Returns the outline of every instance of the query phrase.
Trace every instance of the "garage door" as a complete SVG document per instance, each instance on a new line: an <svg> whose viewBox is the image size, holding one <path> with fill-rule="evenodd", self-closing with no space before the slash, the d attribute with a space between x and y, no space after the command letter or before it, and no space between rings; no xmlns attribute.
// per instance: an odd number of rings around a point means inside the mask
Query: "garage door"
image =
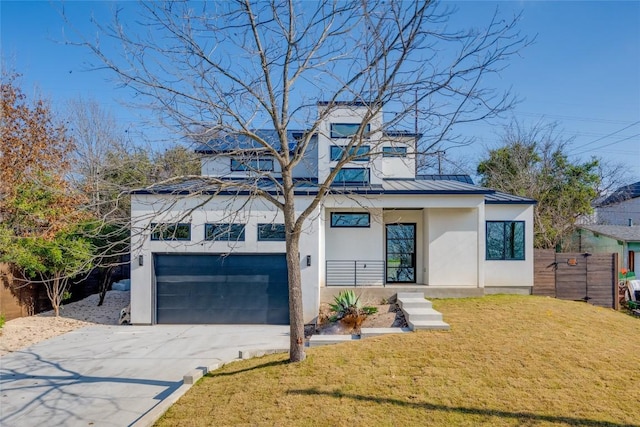
<svg viewBox="0 0 640 427"><path fill-rule="evenodd" d="M154 254L154 263L156 283L157 313L156 321L160 324L289 324L287 268L285 254L239 255L224 256L207 254Z"/></svg>

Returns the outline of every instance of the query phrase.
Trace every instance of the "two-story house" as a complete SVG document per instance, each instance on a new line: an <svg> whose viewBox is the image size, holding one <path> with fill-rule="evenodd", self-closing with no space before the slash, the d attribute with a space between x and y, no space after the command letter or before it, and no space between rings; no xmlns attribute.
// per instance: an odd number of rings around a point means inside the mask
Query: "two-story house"
<svg viewBox="0 0 640 427"><path fill-rule="evenodd" d="M381 113L360 129L368 107L364 104L337 104L328 111L326 102L317 105L326 114L315 132L302 162L295 167L297 212L302 212L317 193L318 186L335 168L354 132L363 131L366 139L357 149L356 157L337 173L331 191L304 224L300 250L304 320L310 322L317 316L320 302L337 287L384 287L395 291L418 288L427 295L452 296L505 292L529 293L533 285L533 208L535 201L477 186L466 176L416 175L416 148L420 135L384 129ZM242 137L226 136L197 148L202 157L202 175L217 178L216 185L195 180L151 188L132 194L131 322L135 324L174 323L261 323L288 324L288 295L283 216L271 202L254 196L245 179L250 176L252 185L278 198L279 164ZM304 130L287 132L292 146ZM268 140L274 131L264 130L259 133Z"/></svg>

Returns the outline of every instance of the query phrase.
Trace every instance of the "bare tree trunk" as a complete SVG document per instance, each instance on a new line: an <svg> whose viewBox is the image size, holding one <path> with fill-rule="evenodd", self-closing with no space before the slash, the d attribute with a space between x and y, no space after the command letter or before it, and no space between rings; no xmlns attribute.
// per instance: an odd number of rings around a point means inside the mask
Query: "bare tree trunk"
<svg viewBox="0 0 640 427"><path fill-rule="evenodd" d="M51 297L51 301L54 311L55 317L59 317L59 309L61 300L60 283L60 279L57 274L52 283Z"/></svg>
<svg viewBox="0 0 640 427"><path fill-rule="evenodd" d="M102 306L108 289L109 283L115 266L108 266L108 267L100 269L100 275L99 300L97 306Z"/></svg>
<svg viewBox="0 0 640 427"><path fill-rule="evenodd" d="M301 227L296 225L293 185L292 180L284 178L288 181L285 185L289 197L285 197L285 202L283 211L284 215L284 221L287 235L286 240L286 256L288 271L290 324L290 362L298 362L303 361L306 357L304 349L304 321L303 314L301 272L300 267L300 255L299 246Z"/></svg>

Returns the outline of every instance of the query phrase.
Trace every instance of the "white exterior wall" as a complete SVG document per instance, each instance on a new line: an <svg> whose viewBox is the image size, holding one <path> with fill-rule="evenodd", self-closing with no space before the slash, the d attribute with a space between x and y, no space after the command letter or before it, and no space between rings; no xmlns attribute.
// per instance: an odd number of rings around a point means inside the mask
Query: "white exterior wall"
<svg viewBox="0 0 640 427"><path fill-rule="evenodd" d="M434 286L457 286L484 287L484 197L480 195L462 195L458 196L442 195L404 195L402 196L384 196L358 197L330 196L325 200L326 214L325 227L327 243L326 249L327 259L380 259L385 260L385 235L384 224L395 223L416 223L416 283ZM341 228L331 229L329 223L329 211L363 211L364 207L371 212L371 228ZM379 213L384 207L382 222ZM378 254L378 258L364 258Z"/></svg>
<svg viewBox="0 0 640 427"><path fill-rule="evenodd" d="M206 176L210 176L232 178L240 178L248 176L246 171L231 171L231 159L233 156L221 154L215 155L204 155L201 159L201 175ZM317 163L318 159L317 140L313 137L310 142L303 160L294 167L293 172L293 176L297 178L315 178L317 174ZM281 177L281 168L278 162L274 160L274 171L268 174L277 177ZM270 156L263 156L269 159Z"/></svg>
<svg viewBox="0 0 640 427"><path fill-rule="evenodd" d="M482 280L479 274L479 239L483 239L483 233L478 228L480 205L474 209L429 209L425 217L425 222L428 226L428 285L433 286L466 287L482 287Z"/></svg>
<svg viewBox="0 0 640 427"><path fill-rule="evenodd" d="M155 286L153 278L153 253L286 253L285 242L265 242L257 240L257 223L283 222L281 213L268 203L258 199L251 200L247 205L245 198L220 196L199 206L206 199L202 196L179 199L175 196L141 195L133 195L132 200L132 214L135 221L132 225L131 302L131 323L136 324L150 324L154 322L155 308ZM316 317L319 298L320 267L323 262L320 249L319 215L316 214L305 224L300 242L300 259L304 316L305 322L309 322ZM191 241L150 241L148 229L143 231L152 222L156 223L169 222L191 222ZM246 224L245 231L245 242L204 241L205 223L230 222ZM311 255L312 262L310 268L306 264L306 255ZM138 265L138 255L143 255L143 266ZM301 207L308 202L307 198L300 198Z"/></svg>
<svg viewBox="0 0 640 427"><path fill-rule="evenodd" d="M534 257L533 246L534 233L533 232L533 205L521 205L517 204L507 205L486 204L485 209L486 221L525 221L525 260L506 260L502 261L492 260L485 260L485 286L490 287L514 287L533 286ZM482 253L482 258L485 259L486 254Z"/></svg>
<svg viewBox="0 0 640 427"><path fill-rule="evenodd" d="M383 167L381 173L382 178L398 178L411 179L415 178L415 155L409 153L406 157L383 157L382 160Z"/></svg>
<svg viewBox="0 0 640 427"><path fill-rule="evenodd" d="M382 160L382 170L375 173L380 173L383 178L398 178L411 179L415 178L416 172L416 141L414 137L395 137L386 139L377 151L382 152L384 146L405 147L407 152L407 157L395 157L391 156L385 157L381 154Z"/></svg>
<svg viewBox="0 0 640 427"><path fill-rule="evenodd" d="M318 129L318 181L323 182L337 162L330 162L330 147L333 145L348 145L350 138L331 138L331 123L361 123L363 118L367 111L367 107L346 105L336 107L321 124ZM382 165L382 156L372 156L371 162L352 162L344 166L346 168L355 168L368 167L370 170L370 182L373 184L382 184L382 175L381 177ZM370 138L371 144L376 143L382 138L382 129L383 125L381 112L370 122L371 133ZM327 107L319 106L320 111ZM363 145L367 145L366 141Z"/></svg>
<svg viewBox="0 0 640 427"><path fill-rule="evenodd" d="M369 210L370 216L370 227L365 227L361 228L355 227L331 227L331 212L367 212L362 209L357 209L327 209L325 212L325 219L324 223L325 233L325 246L326 260L365 260L369 261L384 260L384 226L382 213L382 209L373 209Z"/></svg>
<svg viewBox="0 0 640 427"><path fill-rule="evenodd" d="M215 156L207 156L202 158L201 165L201 174L204 176L212 176L230 178L241 178L246 177L250 174L246 171L231 171L231 156L223 155L217 155ZM280 165L274 160L274 172L268 172L268 174L278 177L281 175ZM255 172L252 176L258 175Z"/></svg>

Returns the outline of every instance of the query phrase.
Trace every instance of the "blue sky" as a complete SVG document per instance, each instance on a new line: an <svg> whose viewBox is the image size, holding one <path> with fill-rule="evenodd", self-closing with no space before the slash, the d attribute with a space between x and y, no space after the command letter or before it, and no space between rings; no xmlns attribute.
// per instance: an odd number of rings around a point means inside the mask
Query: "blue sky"
<svg viewBox="0 0 640 427"><path fill-rule="evenodd" d="M535 43L522 51L499 76L490 82L500 89L510 88L522 101L514 110L503 118L468 126L463 130L477 139L472 146L450 150L447 156L467 167L488 147L498 147L502 126L515 117L526 125L540 121L557 122L565 138L575 137L567 152L583 161L593 155L612 162L624 163L633 180L640 180L640 1L617 2L527 1L492 2L455 2L458 9L455 21L470 25L482 25L497 6L506 17L523 12L519 28L522 34L537 38ZM113 113L125 130L141 128L145 113L127 109L118 102L127 99L129 93L117 87L105 71L85 71L89 56L85 50L61 43L68 29L56 10L63 5L73 24L84 33L92 30L91 15L102 22L108 21L115 3L94 1L41 2L2 0L0 4L1 43L3 63L23 74L22 88L30 96L37 94L49 98L55 108L61 110L66 100L80 96L94 98ZM160 133L147 126L146 131L152 138ZM124 1L127 11L134 5Z"/></svg>

